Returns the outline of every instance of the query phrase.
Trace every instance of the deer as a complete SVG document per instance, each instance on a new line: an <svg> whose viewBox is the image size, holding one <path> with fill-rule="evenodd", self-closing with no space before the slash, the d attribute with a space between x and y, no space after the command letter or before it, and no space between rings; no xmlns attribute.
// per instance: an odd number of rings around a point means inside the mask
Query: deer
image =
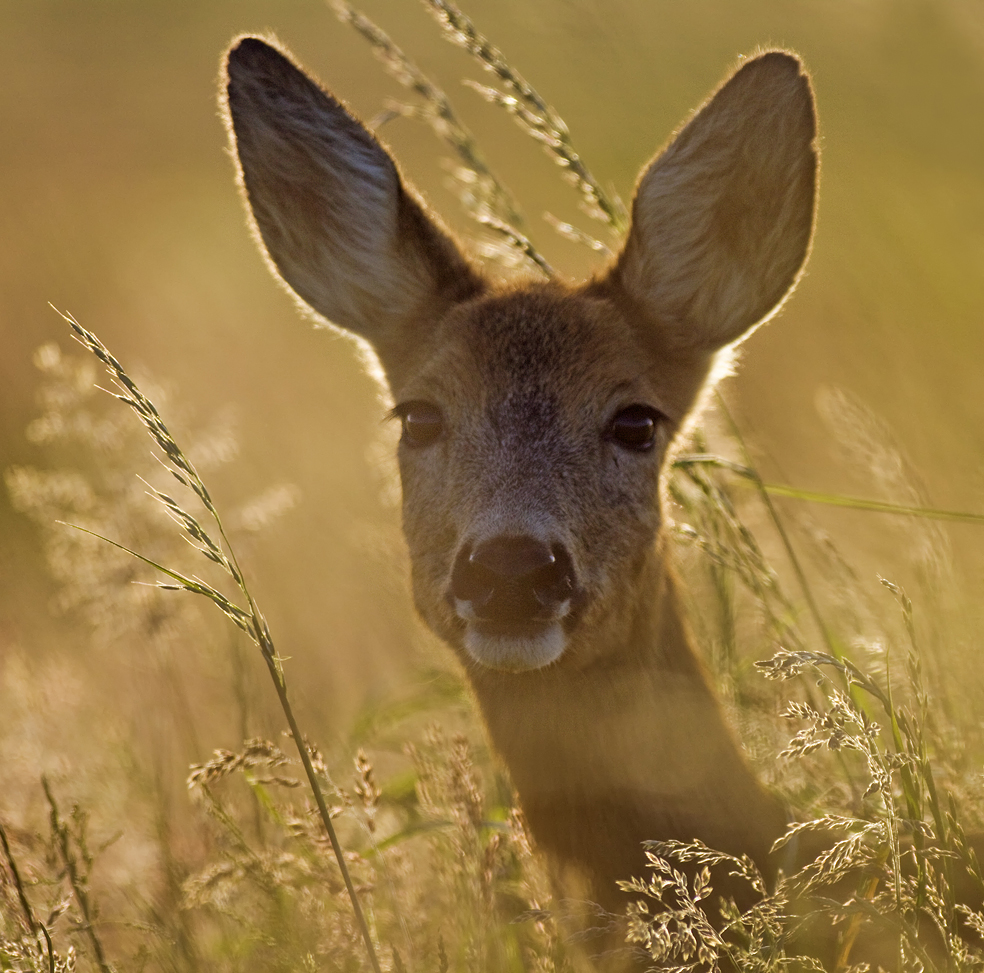
<svg viewBox="0 0 984 973"><path fill-rule="evenodd" d="M645 839L695 841L752 861L771 878L784 864L772 845L787 829L789 810L756 777L729 727L688 628L669 549L665 484L669 462L744 340L779 311L802 277L814 234L818 174L817 122L811 80L797 55L770 49L744 59L642 170L636 186L629 229L619 252L587 282L495 277L480 269L405 180L389 152L346 106L310 77L272 40L246 35L235 40L225 61L224 109L252 231L272 271L314 319L355 337L383 378L402 429L397 453L415 609L460 660L494 751L505 765L538 850L550 864L557 888L574 889L611 912L625 912L618 880L645 873ZM715 890L747 903L748 886L723 874Z"/></svg>

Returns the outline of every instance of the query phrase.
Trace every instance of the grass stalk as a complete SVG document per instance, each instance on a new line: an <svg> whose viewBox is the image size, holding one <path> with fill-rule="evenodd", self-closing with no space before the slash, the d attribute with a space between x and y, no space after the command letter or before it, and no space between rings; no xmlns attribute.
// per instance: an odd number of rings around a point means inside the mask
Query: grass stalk
<svg viewBox="0 0 984 973"><path fill-rule="evenodd" d="M711 466L727 470L737 475L742 480L750 481L754 489L760 490L771 496L791 499L850 509L916 518L984 525L984 514L901 504L828 492L813 491L785 484L773 484L761 480L754 468L713 454L705 453L683 453L674 458L674 467L686 467L700 465Z"/></svg>
<svg viewBox="0 0 984 973"><path fill-rule="evenodd" d="M22 880L9 844L5 828L0 821L0 844L2 844L5 859L11 874L25 922L28 930L33 936L37 935L39 925L35 917L31 906L25 892Z"/></svg>
<svg viewBox="0 0 984 973"><path fill-rule="evenodd" d="M768 495L801 500L828 505L894 515L984 525L984 514L907 505L829 493L805 490L800 488L762 482L761 489Z"/></svg>
<svg viewBox="0 0 984 973"><path fill-rule="evenodd" d="M742 454L748 478L755 484L771 520L779 536L805 599L808 609L821 636L831 655L840 660L843 653L824 621L803 568L769 493L763 489L763 481L751 463L746 444L740 430L720 392L715 392L717 403Z"/></svg>
<svg viewBox="0 0 984 973"><path fill-rule="evenodd" d="M605 222L614 233L621 234L628 230L628 215L625 205L616 194L607 192L594 177L574 148L566 123L487 38L479 32L471 20L450 0L424 0L425 4L439 21L448 40L466 50L503 85L505 91L471 82L470 86L489 101L502 107L512 115L524 130L543 145L547 151L566 172L583 197L588 215Z"/></svg>
<svg viewBox="0 0 984 973"><path fill-rule="evenodd" d="M166 469L183 485L196 494L214 521L221 543L217 543L193 516L168 495L148 485L149 490L207 559L220 566L233 580L246 601L247 608L240 607L207 582L169 569L118 543L77 525L70 525L105 541L163 573L177 583L162 583L157 586L170 590L185 590L208 598L257 644L272 679L348 894L374 973L381 973L379 959L317 776L291 704L281 658L277 652L267 624L249 589L214 502L194 466L176 443L155 406L143 394L123 367L94 334L79 324L71 314L59 312L72 329L78 341L105 365L118 391L110 393L132 408L164 454ZM52 811L52 827L57 833L71 880L103 973L110 973L93 930L83 888L78 884L68 856L67 833L58 825L57 810L46 780L42 780Z"/></svg>
<svg viewBox="0 0 984 973"><path fill-rule="evenodd" d="M387 70L399 83L422 99L423 106L394 105L381 119L402 116L423 120L448 145L470 176L471 191L460 196L466 210L473 219L519 252L548 278L553 276L554 270L522 231L524 219L513 195L492 170L472 134L459 118L446 93L416 65L414 61L375 23L345 0L327 0L340 21L350 25L368 42Z"/></svg>
<svg viewBox="0 0 984 973"><path fill-rule="evenodd" d="M112 968L107 961L101 941L96 933L94 923L95 913L87 892L85 877L80 873L76 856L72 853L68 826L61 820L58 806L46 775L42 775L41 782L49 807L50 826L56 849L65 869L68 880L82 917L82 929L88 937L101 973L113 973Z"/></svg>

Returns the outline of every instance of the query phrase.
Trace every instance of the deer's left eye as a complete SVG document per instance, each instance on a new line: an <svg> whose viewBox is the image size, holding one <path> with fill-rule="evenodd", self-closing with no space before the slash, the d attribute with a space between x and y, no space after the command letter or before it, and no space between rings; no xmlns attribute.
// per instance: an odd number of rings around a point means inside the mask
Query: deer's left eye
<svg viewBox="0 0 984 973"><path fill-rule="evenodd" d="M398 405L394 410L394 414L399 417L402 423L403 435L402 439L405 444L414 447L428 446L439 438L444 428L443 417L436 405L422 401L411 401Z"/></svg>
<svg viewBox="0 0 984 973"><path fill-rule="evenodd" d="M624 448L639 452L650 450L655 443L659 422L665 417L657 410L645 405L630 405L617 413L612 420L605 438Z"/></svg>

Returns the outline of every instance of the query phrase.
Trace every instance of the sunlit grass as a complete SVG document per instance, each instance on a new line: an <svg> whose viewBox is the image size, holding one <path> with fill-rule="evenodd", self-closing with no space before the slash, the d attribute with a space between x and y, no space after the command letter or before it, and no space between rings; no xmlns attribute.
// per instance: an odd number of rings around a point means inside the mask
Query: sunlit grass
<svg viewBox="0 0 984 973"><path fill-rule="evenodd" d="M345 753L326 758L286 711L301 762L269 740L253 739L192 769L188 782L212 833L210 858L185 872L176 906L187 916L178 923L152 909L111 920L145 927L156 948L143 945L120 969L149 956L167 968L205 963L217 969L358 969L379 954L386 969L567 970L570 931L585 923L553 898L507 785L474 747L475 717L461 714L454 694L370 716L361 733L369 744L401 739L400 755L377 754L391 768L380 778L371 749L355 751L351 786L337 782ZM887 667L889 648L863 651L880 675L873 676L843 655L810 648L819 639L850 646L850 633L801 630L796 605L733 498L728 476L756 477L753 470L710 456L699 433L700 454L685 455L677 465L673 492L689 525L678 527L684 543L698 543L706 558L694 567L714 582L701 614L718 619L708 627L736 641L736 616L751 609L766 624L767 644L789 646L758 665L768 676L793 682L784 718L803 724L779 755L802 762L827 753L818 790L814 769L804 777L786 771L779 779L803 817L786 840L810 831L843 836L771 890L748 861L728 860L701 846L652 844L652 876L626 876L625 888L639 897L630 908L629 939L656 963L680 969L731 968L782 969L802 962L803 927L838 919L844 924L837 965L846 966L867 925L886 926L898 940L900 963L939 964L939 947L926 945L927 922L959 970L984 962L973 936L984 928L984 914L960 906L968 886L984 891L979 864L965 834L961 804L971 800L970 819L980 816L980 789L947 751L948 738L960 729L936 710L920 662L912 602L889 581L902 609L901 675ZM3 836L9 883L5 955L29 969L68 969L75 961L110 970L105 923L90 883L97 854L90 850L84 809L75 808L66 826L48 781L41 781L50 807L50 834L32 839L53 856L39 858L30 841ZM183 504L157 488L148 490L200 556L232 579L248 601L241 609L207 580L127 551L167 577L157 588L189 591L209 598L260 647L281 699L286 697L284 669L227 543L217 544ZM222 524L210 494L196 469L174 441L158 410L96 337L71 320L85 345L107 365L120 390L115 396L135 410L163 453L167 470ZM743 913L725 905L723 929L706 869L689 881L674 862L729 862L766 897ZM777 740L784 735L772 714L741 701L756 677L740 664L748 650L738 639L723 659L742 718ZM76 373L49 350L47 361L69 379ZM176 925L194 944L172 953ZM462 721L466 729L449 735L434 720ZM20 490L31 498L30 477L21 476ZM362 905L369 925L359 932Z"/></svg>
<svg viewBox="0 0 984 973"><path fill-rule="evenodd" d="M203 554L236 585L243 572L180 505L162 506L132 474L137 471L161 493L161 468L118 414L91 401L92 368L50 346L38 353L45 380L44 416L32 427L39 445L69 446L96 457L96 472L82 464L8 471L13 497L42 526L60 607L79 619L84 650L109 661L119 712L85 711L85 661L79 670L44 668L37 679L6 669L9 716L24 726L33 711L100 752L100 767L122 766L120 776L84 781L85 794L100 794L99 817L79 803L71 766L55 785L21 774L30 826L4 829L0 956L13 969L220 970L368 969L367 953L298 764L259 715L256 676L250 672L248 644L168 591L162 591L137 563L81 535L73 537L51 522L59 518L124 542L175 582L215 601L221 581L196 579ZM963 825L981 827L982 751L979 720L955 706L947 688L978 681L976 636L946 609L955 586L938 520L966 521L970 531L979 513L936 510L902 473L867 472L871 497L850 496L763 481L734 437L712 428L678 457L672 488L678 556L692 592L691 613L726 702L761 772L783 791L806 827L841 830L836 852L747 915L730 915L732 938L724 941L704 886L682 885L672 871L675 857L704 854L698 849L654 847L653 876L636 876L639 900L660 900L671 909L633 911L632 935L653 957L682 967L720 953L744 969L786 966L784 908L864 863L878 877L868 894L846 909L845 965L855 959L850 948L865 921L901 924L906 953L899 962L931 966L914 932L914 915L937 924L955 968L981 965L962 921L982 932L980 914L960 914L950 875L974 860L962 842ZM302 750L323 787L370 929L386 970L565 970L571 929L565 904L555 902L505 781L485 752L480 728L454 675L423 677L421 692L367 708L347 735L363 747L332 741ZM890 514L911 525L896 566L921 580L910 601L897 585L889 590L851 565L857 551L839 548L810 521L763 507L763 495ZM190 771L195 828L179 825L164 780L182 779L189 756L228 746ZM772 674L791 676L781 689L797 727L793 739L778 716L777 695L750 663L774 658ZM203 476L232 459L226 434L202 435ZM274 529L292 494L277 488L257 503ZM572 152L556 134L567 127L542 113L524 121ZM241 607L221 594L222 608L242 625L253 626L251 598ZM586 168L578 192L616 212ZM504 241L527 256L539 253L519 231L513 236L487 221ZM509 76L490 100L514 111ZM848 440L867 421L856 411L839 435ZM249 536L248 517L234 509L225 520ZM485 40L454 26L480 55ZM565 231L567 238L593 243L581 227ZM202 481L198 497L219 512ZM158 389L139 383L165 412ZM509 232L508 209L493 217Z"/></svg>

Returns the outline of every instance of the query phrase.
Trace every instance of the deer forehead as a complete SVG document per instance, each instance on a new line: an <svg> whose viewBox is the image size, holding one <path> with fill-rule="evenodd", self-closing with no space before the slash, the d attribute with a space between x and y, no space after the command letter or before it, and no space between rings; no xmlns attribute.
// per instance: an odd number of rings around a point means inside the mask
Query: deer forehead
<svg viewBox="0 0 984 973"><path fill-rule="evenodd" d="M685 362L661 347L654 332L640 326L611 300L547 285L482 296L452 309L419 348L416 361L393 387L397 400L430 399L446 410L449 421L482 421L500 424L523 423L530 437L561 425L596 425L617 408L638 402L651 405L666 414L674 424L682 421L706 372L707 361Z"/></svg>

